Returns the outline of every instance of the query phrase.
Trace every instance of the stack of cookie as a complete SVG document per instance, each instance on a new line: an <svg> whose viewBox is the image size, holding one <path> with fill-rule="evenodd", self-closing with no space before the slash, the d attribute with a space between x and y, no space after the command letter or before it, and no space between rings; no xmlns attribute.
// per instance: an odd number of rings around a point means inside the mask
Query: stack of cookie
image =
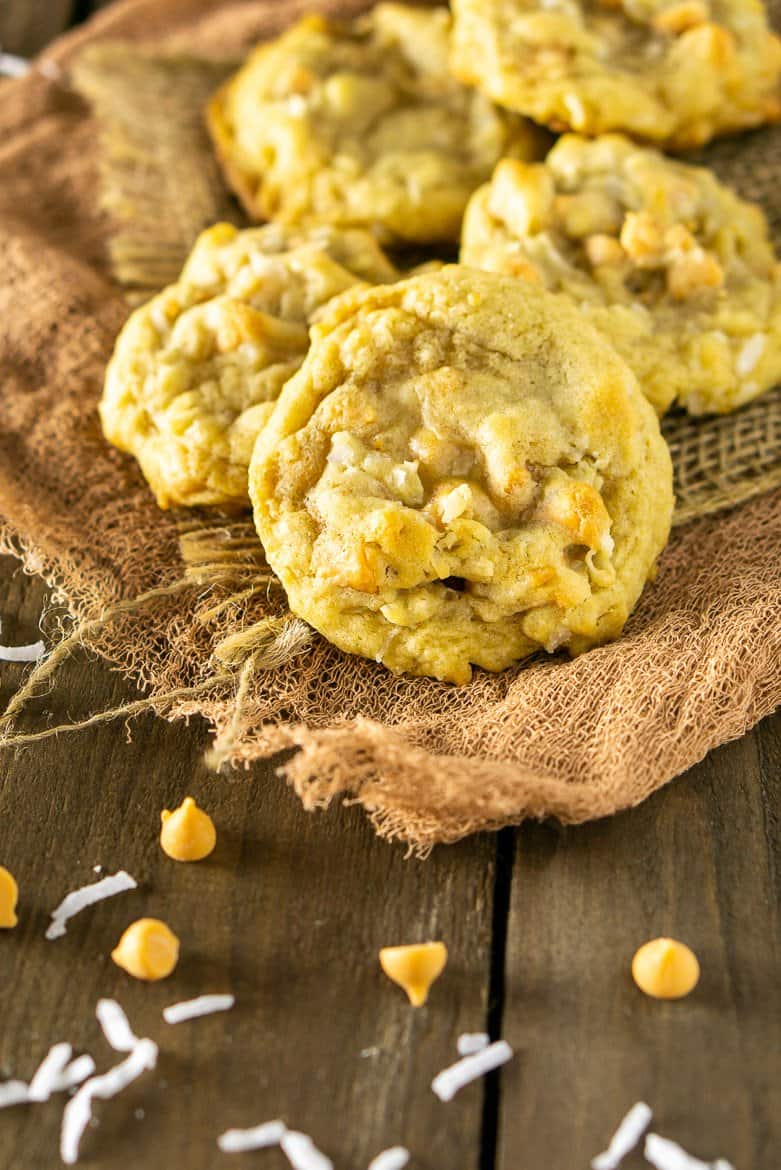
<svg viewBox="0 0 781 1170"><path fill-rule="evenodd" d="M406 672L464 684L475 666L496 672L540 650L578 653L619 635L667 541L673 504L671 463L657 417L675 405L698 414L733 410L781 380L781 277L763 216L705 170L662 155L649 141L677 150L781 116L781 51L758 0L725 0L713 14L705 0L453 0L453 12L385 3L348 25L308 16L275 41L260 46L210 103L207 121L226 176L251 218L273 222L241 232L221 223L200 236L178 282L132 314L108 370L100 416L108 439L136 456L161 505L253 506L257 531L294 611L340 648ZM460 241L460 263L409 271L404 248L437 245L441 256Z"/></svg>

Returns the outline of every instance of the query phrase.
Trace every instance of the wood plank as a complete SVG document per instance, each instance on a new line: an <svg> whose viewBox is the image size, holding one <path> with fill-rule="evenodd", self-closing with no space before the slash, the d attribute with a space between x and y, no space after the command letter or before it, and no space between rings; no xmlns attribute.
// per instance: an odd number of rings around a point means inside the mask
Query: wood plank
<svg viewBox="0 0 781 1170"><path fill-rule="evenodd" d="M27 57L32 56L43 48L56 36L70 25L74 7L73 0L0 0L0 43L4 51Z"/></svg>
<svg viewBox="0 0 781 1170"><path fill-rule="evenodd" d="M778 811L781 788L781 718L777 714L747 738L719 749L689 774L629 813L578 830L560 831L548 826L527 826L519 833L509 916L503 1033L519 1053L503 1075L498 1170L545 1166L555 1170L589 1166L592 1156L603 1148L625 1110L640 1098L651 1104L659 1130L702 1158L727 1157L740 1170L774 1170L781 1136L781 938L778 895L781 856ZM636 946L664 933L685 940L701 958L700 987L685 1002L661 1003L644 998L631 981L629 965ZM625 1162L626 1170L647 1165L637 1154Z"/></svg>
<svg viewBox="0 0 781 1170"><path fill-rule="evenodd" d="M0 773L0 860L16 874L21 887L21 924L0 938L0 1075L29 1077L51 1043L66 1038L95 1055L101 1069L113 1062L93 1019L98 997L116 996L139 1034L153 1036L161 1045L159 1068L118 1100L99 1105L99 1125L84 1138L85 1163L99 1170L171 1166L203 1170L222 1162L213 1143L222 1130L279 1116L310 1133L339 1167L362 1170L382 1147L401 1142L417 1153L416 1167L478 1170L483 1087L472 1086L452 1105L441 1105L428 1088L433 1073L454 1059L458 1032L483 1028L487 1007L495 842L487 837L438 851L426 862L404 859L404 849L379 842L356 808L308 816L267 766L248 774L214 777L203 768L204 730L146 718L135 723L129 744L123 726L105 726L4 756ZM182 938L181 964L168 982L136 984L106 957L127 923L144 913L166 919ZM375 954L381 945L441 936L451 949L450 964L426 1008L415 1013L380 972ZM0 1113L0 1166L23 1170L51 1170L56 1158L62 1100ZM159 811L190 791L212 810L220 831L214 858L195 866L176 865L157 846ZM49 912L70 888L92 880L96 863L110 872L123 866L140 881L140 888L83 913L58 943L43 939ZM52 718L73 717L128 693L118 677L91 663L70 667L44 705ZM0 607L8 641L34 639L43 594L38 582L2 573ZM159 1017L164 1004L204 992L229 990L237 994L237 1008L224 1015L168 1028ZM0 674L6 698L21 671L2 663ZM283 1167L283 1156L269 1152L263 1166ZM231 1166L255 1166L251 1157L235 1157Z"/></svg>

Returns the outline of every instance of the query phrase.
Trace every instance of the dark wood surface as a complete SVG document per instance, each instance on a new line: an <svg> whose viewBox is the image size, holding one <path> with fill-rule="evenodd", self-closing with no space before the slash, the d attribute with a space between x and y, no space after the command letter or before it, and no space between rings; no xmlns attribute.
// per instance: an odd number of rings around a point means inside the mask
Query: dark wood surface
<svg viewBox="0 0 781 1170"><path fill-rule="evenodd" d="M28 56L34 53L70 24L76 8L75 0L0 0L0 45L4 51L22 56Z"/></svg>
<svg viewBox="0 0 781 1170"><path fill-rule="evenodd" d="M217 779L204 769L205 729L144 718L130 726L106 726L41 744L0 760L0 861L15 873L21 886L20 927L0 936L0 1075L28 1078L53 1041L65 1039L94 1054L101 1069L113 1062L93 1020L96 999L113 995L124 1005L137 1032L161 1043L159 1067L116 1100L96 1106L99 1124L84 1137L82 1164L98 1170L208 1170L222 1166L282 1168L284 1157L272 1151L230 1158L216 1150L218 1133L278 1116L311 1134L340 1170L363 1170L382 1147L402 1142L413 1152L412 1170L585 1170L629 1105L643 1097L654 1107L657 1128L704 1158L728 1157L739 1170L778 1170L781 1139L781 825L781 716L775 715L742 740L724 747L636 810L577 830L535 824L436 850L428 861L405 860L402 848L380 843L355 808L307 816L269 767ZM688 940L702 959L702 984L687 1002L663 1004L644 999L628 977L631 954L643 940L666 932ZM182 959L174 977L158 985L138 985L113 966L107 954L128 922L144 913L164 917L183 939ZM450 947L450 963L427 1008L415 1013L379 972L375 951L384 944L441 936ZM63 1098L0 1112L0 1170L53 1170ZM504 1071L441 1105L428 1088L433 1073L454 1059L457 1034L486 1027L511 1041L517 1056ZM219 825L218 849L206 863L186 867L167 860L157 846L159 810L190 792L203 801ZM65 667L59 684L26 725L77 717L130 695L127 685L97 662L77 661ZM0 42L8 52L31 53L90 6L39 0L0 0ZM93 865L134 873L140 888L82 914L58 943L43 939L49 912L70 888L95 879ZM35 639L45 588L8 558L0 561L0 614L8 643ZM170 1027L160 1019L163 1005L202 992L229 990L238 997L232 1013ZM0 699L8 701L25 668L0 663ZM646 1164L635 1154L624 1164L631 1170Z"/></svg>

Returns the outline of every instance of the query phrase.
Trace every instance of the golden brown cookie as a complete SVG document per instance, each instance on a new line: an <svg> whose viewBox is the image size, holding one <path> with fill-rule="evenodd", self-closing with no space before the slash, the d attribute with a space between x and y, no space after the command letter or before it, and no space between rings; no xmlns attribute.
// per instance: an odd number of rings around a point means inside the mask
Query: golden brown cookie
<svg viewBox="0 0 781 1170"><path fill-rule="evenodd" d="M312 347L300 371L287 383L253 453L249 479L256 527L293 610L341 649L382 662L391 669L465 684L474 664L496 672L540 649L576 653L618 636L667 540L672 510L671 462L655 416L627 366L566 300L510 277L453 266L396 284L347 294L333 302L312 333Z"/></svg>
<svg viewBox="0 0 781 1170"><path fill-rule="evenodd" d="M107 371L100 413L104 433L112 443L136 457L162 508L177 504L247 506L247 468L254 441L285 381L298 369L307 351L309 321L331 297L363 281L375 283L396 279L399 274L368 233L322 227L309 232L285 230L276 225L242 231L220 223L201 234L179 280L134 312L123 328Z"/></svg>
<svg viewBox="0 0 781 1170"><path fill-rule="evenodd" d="M229 180L252 217L294 223L315 221L371 229L384 243L456 241L464 208L472 191L487 178L500 156L538 157L538 136L524 120L496 109L489 100L453 81L448 68L449 15L444 9L427 10L386 2L352 23L332 23L317 15L304 18L276 40L258 47L241 70L214 96L206 120Z"/></svg>
<svg viewBox="0 0 781 1170"><path fill-rule="evenodd" d="M781 118L781 41L770 32L761 0L545 0L453 0L454 24L452 63L455 74L500 104L558 130L572 129L590 135L616 130L681 149L704 143L716 135L749 128Z"/></svg>
<svg viewBox="0 0 781 1170"><path fill-rule="evenodd" d="M475 194L465 217L461 255L464 263L533 280L569 297L608 338L634 371L643 390L660 413L677 403L694 414L732 411L781 381L781 275L761 209L739 198L708 170L679 163L616 134L592 140L569 134L561 138L543 164L528 165L508 160L499 163L491 183Z"/></svg>

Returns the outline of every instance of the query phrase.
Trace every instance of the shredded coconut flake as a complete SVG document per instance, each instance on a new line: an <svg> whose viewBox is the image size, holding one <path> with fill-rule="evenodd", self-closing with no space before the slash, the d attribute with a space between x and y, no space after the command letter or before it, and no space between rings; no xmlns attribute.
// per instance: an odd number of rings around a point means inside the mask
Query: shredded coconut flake
<svg viewBox="0 0 781 1170"><path fill-rule="evenodd" d="M194 1018L229 1010L235 1005L235 997L230 994L210 994L200 996L190 1000L177 1003L164 1008L163 1013L164 1020L169 1024L176 1024Z"/></svg>
<svg viewBox="0 0 781 1170"><path fill-rule="evenodd" d="M573 129L580 129L586 124L586 112L584 104L575 93L564 94L564 103L572 122Z"/></svg>
<svg viewBox="0 0 781 1170"><path fill-rule="evenodd" d="M40 1102L47 1101L53 1092L57 1091L57 1087L72 1057L72 1046L65 1041L54 1045L39 1066L30 1083L28 1093L28 1100L32 1102Z"/></svg>
<svg viewBox="0 0 781 1170"><path fill-rule="evenodd" d="M39 660L45 653L45 645L42 640L35 643L11 647L0 645L0 660L11 662L30 662ZM0 64L4 55L0 53ZM0 620L0 631L3 624ZM0 76L3 72L0 66Z"/></svg>
<svg viewBox="0 0 781 1170"><path fill-rule="evenodd" d="M95 1072L96 1066L93 1059L90 1055L86 1054L75 1059L67 1066L54 1086L53 1091L59 1092L68 1090L79 1085Z"/></svg>
<svg viewBox="0 0 781 1170"><path fill-rule="evenodd" d="M761 358L766 342L765 333L756 333L745 342L738 353L735 365L736 372L741 377L745 377L753 371Z"/></svg>
<svg viewBox="0 0 781 1170"><path fill-rule="evenodd" d="M410 1158L409 1152L405 1147L397 1146L388 1149L382 1152L375 1157L369 1165L368 1170L401 1170L408 1165Z"/></svg>
<svg viewBox="0 0 781 1170"><path fill-rule="evenodd" d="M16 55L0 52L0 75L7 77L14 78L22 77L30 71L31 67L30 62L23 58Z"/></svg>
<svg viewBox="0 0 781 1170"><path fill-rule="evenodd" d="M42 657L45 653L45 645L41 640L36 643L10 647L0 645L0 660L11 662L31 662L36 661Z"/></svg>
<svg viewBox="0 0 781 1170"><path fill-rule="evenodd" d="M169 321L166 307L159 303L152 303L149 313L149 317L158 333L165 334L169 328Z"/></svg>
<svg viewBox="0 0 781 1170"><path fill-rule="evenodd" d="M91 1119L93 1099L112 1099L146 1071L155 1068L159 1049L151 1039L141 1039L126 1058L107 1072L91 1078L85 1082L65 1107L61 1129L60 1150L63 1163L74 1164L78 1159L80 1140Z"/></svg>
<svg viewBox="0 0 781 1170"><path fill-rule="evenodd" d="M306 111L307 104L305 98L300 94L292 94L287 100L287 108L290 113L296 116L302 116Z"/></svg>
<svg viewBox="0 0 781 1170"><path fill-rule="evenodd" d="M259 364L263 359L265 355L261 347L253 343L243 343L238 348L239 355L252 365Z"/></svg>
<svg viewBox="0 0 781 1170"><path fill-rule="evenodd" d="M639 1101L633 1106L622 1120L610 1141L607 1150L595 1157L591 1162L592 1170L615 1170L628 1153L635 1148L652 1119L652 1112L648 1105Z"/></svg>
<svg viewBox="0 0 781 1170"><path fill-rule="evenodd" d="M29 1099L28 1093L29 1093L28 1085L24 1082L19 1080L10 1080L0 1085L0 1109L27 1102Z"/></svg>
<svg viewBox="0 0 781 1170"><path fill-rule="evenodd" d="M0 1086L0 1108L23 1103L38 1103L48 1101L52 1094L65 1091L81 1083L95 1071L95 1064L90 1056L84 1055L71 1062L72 1048L66 1041L53 1045L39 1066L29 1084L19 1080L9 1081Z"/></svg>
<svg viewBox="0 0 781 1170"><path fill-rule="evenodd" d="M460 1056L465 1056L473 1055L485 1049L489 1045L490 1039L489 1034L482 1032L477 1033L465 1033L460 1035L457 1040L457 1050Z"/></svg>
<svg viewBox="0 0 781 1170"><path fill-rule="evenodd" d="M333 1162L317 1149L308 1135L295 1131L287 1130L283 1135L279 1143L293 1170L333 1170Z"/></svg>
<svg viewBox="0 0 781 1170"><path fill-rule="evenodd" d="M217 1143L221 1151L228 1153L238 1153L258 1149L268 1148L279 1145L287 1130L285 1124L279 1120L275 1120L247 1129L230 1129L218 1137Z"/></svg>
<svg viewBox="0 0 781 1170"><path fill-rule="evenodd" d="M450 1101L458 1091L471 1082L506 1063L513 1057L513 1051L507 1041L497 1041L473 1055L467 1056L439 1073L432 1082L431 1088L441 1101Z"/></svg>
<svg viewBox="0 0 781 1170"><path fill-rule="evenodd" d="M69 893L52 913L52 920L46 931L46 938L51 941L62 937L66 932L66 922L84 909L98 902L123 892L137 888L137 882L124 871L120 871L97 882L83 887Z"/></svg>
<svg viewBox="0 0 781 1170"><path fill-rule="evenodd" d="M644 1155L647 1161L658 1170L735 1170L727 1160L719 1159L714 1162L705 1162L688 1154L680 1145L655 1133L649 1133L646 1137L644 1149Z"/></svg>
<svg viewBox="0 0 781 1170"><path fill-rule="evenodd" d="M100 999L96 1008L96 1016L106 1039L109 1045L118 1052L131 1052L140 1042L131 1029L125 1012L117 1002L111 999Z"/></svg>

